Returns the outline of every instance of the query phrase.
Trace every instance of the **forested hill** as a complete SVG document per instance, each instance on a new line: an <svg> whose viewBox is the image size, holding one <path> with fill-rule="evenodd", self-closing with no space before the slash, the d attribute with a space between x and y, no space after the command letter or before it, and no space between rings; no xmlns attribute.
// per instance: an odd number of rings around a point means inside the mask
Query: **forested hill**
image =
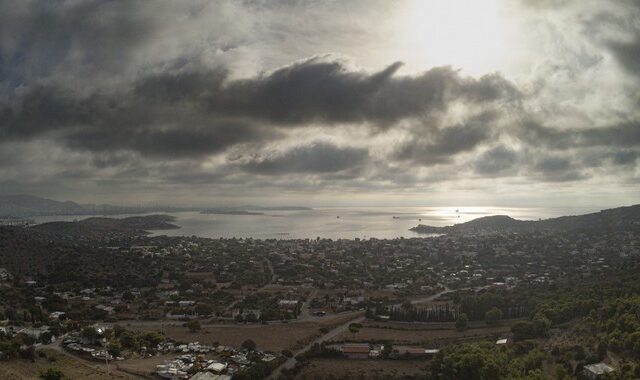
<svg viewBox="0 0 640 380"><path fill-rule="evenodd" d="M411 231L428 234L461 234L507 232L563 231L600 230L606 231L611 230L640 229L640 204L631 206L609 209L594 213L576 216L566 216L536 221L518 220L505 215L487 216L464 223L443 227L436 227L424 225L419 225L411 229Z"/></svg>
<svg viewBox="0 0 640 380"><path fill-rule="evenodd" d="M111 218L89 218L75 222L52 222L41 224L31 227L31 229L56 235L88 237L94 237L102 235L133 235L146 234L148 230L173 229L180 227L170 223L176 218L168 215L150 215L146 216L138 216L119 219Z"/></svg>
<svg viewBox="0 0 640 380"><path fill-rule="evenodd" d="M160 277L156 268L151 265L150 259L139 255L133 255L127 250L111 250L105 247L127 245L131 244L130 235L122 234L111 234L104 240L81 239L76 236L60 236L33 228L6 226L0 226L0 266L13 275L16 285L25 280L34 280L43 285L76 282L80 288L110 286L129 289L133 287L154 286Z"/></svg>

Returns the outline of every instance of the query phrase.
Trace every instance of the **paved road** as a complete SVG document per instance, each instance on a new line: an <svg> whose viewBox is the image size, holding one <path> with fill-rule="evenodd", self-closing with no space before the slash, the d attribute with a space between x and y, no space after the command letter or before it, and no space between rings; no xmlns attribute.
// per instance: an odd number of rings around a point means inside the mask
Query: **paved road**
<svg viewBox="0 0 640 380"><path fill-rule="evenodd" d="M360 323L365 320L365 316L358 316L348 321L343 324L339 325L320 337L310 343L306 346L298 350L293 353L293 357L289 359L279 367L275 369L267 379L277 379L280 375L282 369L290 369L294 367L297 362L295 358L296 356L305 352L310 349L310 347L317 343L319 344L330 340L337 336L343 332L348 330L349 325L352 323Z"/></svg>
<svg viewBox="0 0 640 380"><path fill-rule="evenodd" d="M309 305L311 300L315 297L317 293L317 289L313 289L309 296L307 298L305 302L304 301L301 307L301 311L297 318L298 321L302 321L315 320L321 318L311 314L310 311Z"/></svg>

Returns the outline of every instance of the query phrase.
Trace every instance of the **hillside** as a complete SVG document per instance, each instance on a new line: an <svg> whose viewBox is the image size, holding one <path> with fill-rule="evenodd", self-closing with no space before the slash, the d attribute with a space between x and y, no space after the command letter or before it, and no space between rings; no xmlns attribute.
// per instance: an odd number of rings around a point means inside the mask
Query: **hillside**
<svg viewBox="0 0 640 380"><path fill-rule="evenodd" d="M121 219L107 218L90 218L75 222L50 222L37 225L30 228L38 231L56 235L87 237L93 237L101 235L134 235L147 234L147 230L175 229L179 227L170 223L176 218L166 215L149 215L147 216L141 216L129 217Z"/></svg>
<svg viewBox="0 0 640 380"><path fill-rule="evenodd" d="M19 279L32 279L47 284L56 284L74 282L82 287L113 286L125 288L154 285L159 277L157 270L145 259L131 254L127 251L107 250L96 246L101 244L108 245L107 241L80 239L76 236L60 236L33 228L10 227L0 226L0 268L4 268ZM116 238L122 237L126 239L128 235L109 235ZM116 240L112 244L121 245L120 241Z"/></svg>
<svg viewBox="0 0 640 380"><path fill-rule="evenodd" d="M424 225L419 225L410 229L415 232L427 234L464 234L506 232L564 231L612 230L631 229L640 229L640 204L631 206L609 209L594 213L576 216L566 216L536 221L518 220L505 215L487 216L464 223L443 227L436 227Z"/></svg>

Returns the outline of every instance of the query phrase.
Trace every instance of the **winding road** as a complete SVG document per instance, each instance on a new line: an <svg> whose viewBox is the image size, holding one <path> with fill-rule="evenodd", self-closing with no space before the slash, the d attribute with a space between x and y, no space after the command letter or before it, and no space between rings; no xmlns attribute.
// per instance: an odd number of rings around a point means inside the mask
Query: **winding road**
<svg viewBox="0 0 640 380"><path fill-rule="evenodd" d="M343 332L347 331L350 324L353 323L360 323L365 320L365 316L361 315L362 316L356 316L355 318L335 327L329 331L325 334L319 337L304 347L294 352L292 357L290 358L280 366L273 370L273 371L267 379L276 379L280 376L282 369L290 369L294 367L297 361L295 358L296 356L305 352L311 348L315 343L320 344L327 341L332 339L337 336Z"/></svg>

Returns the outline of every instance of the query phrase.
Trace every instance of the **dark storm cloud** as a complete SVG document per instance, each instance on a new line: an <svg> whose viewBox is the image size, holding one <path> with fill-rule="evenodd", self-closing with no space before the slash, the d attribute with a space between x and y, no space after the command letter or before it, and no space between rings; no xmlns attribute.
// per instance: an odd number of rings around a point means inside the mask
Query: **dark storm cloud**
<svg viewBox="0 0 640 380"><path fill-rule="evenodd" d="M197 71L182 70L172 71L150 75L139 80L135 83L134 92L134 97L154 103L168 103L191 102L198 103L206 101L206 97L213 93L221 91L224 82L228 75L228 71L222 68Z"/></svg>
<svg viewBox="0 0 640 380"><path fill-rule="evenodd" d="M277 70L266 76L230 83L219 90L211 93L209 105L212 110L225 114L249 116L284 124L302 124L312 122L359 122L390 123L404 118L424 115L433 112L444 112L452 101L458 100L474 103L485 103L503 99L513 99L519 92L508 82L495 74L477 79L461 77L454 69L446 67L432 69L418 76L393 77L402 64L396 63L377 73L371 74L348 70L342 63L315 58Z"/></svg>
<svg viewBox="0 0 640 380"><path fill-rule="evenodd" d="M333 123L366 122L376 125L386 125L403 119L445 112L452 101L482 104L512 98L515 91L509 83L495 75L475 79L462 77L450 68L436 68L417 76L392 77L401 64L394 64L379 72L371 74L349 70L340 62L312 59L276 70L270 74L244 80L228 80L226 69L214 69L193 71L181 68L147 76L136 81L132 89L83 96L60 86L39 86L23 89L13 97L13 103L5 106L0 127L3 139L26 139L53 132L73 148L101 151L112 149L129 149L145 155L174 157L199 156L219 152L235 144L274 137L278 128L289 126L301 127L313 122ZM444 160L444 155L468 149L485 136L478 130L471 128L451 128L428 148Z"/></svg>
<svg viewBox="0 0 640 380"><path fill-rule="evenodd" d="M367 160L369 155L367 149L345 147L347 148L338 147L329 143L319 142L304 146L296 147L276 156L253 160L243 165L244 169L252 173L272 175L274 174L295 173L334 173L356 168L362 166Z"/></svg>
<svg viewBox="0 0 640 380"><path fill-rule="evenodd" d="M438 132L431 140L422 140L412 141L402 146L395 154L395 158L402 161L410 161L421 165L428 166L436 164L449 162L452 157L459 153L472 150L480 143L487 140L491 134L482 126L464 126L460 125L446 128Z"/></svg>
<svg viewBox="0 0 640 380"><path fill-rule="evenodd" d="M384 66L401 58L403 52L389 47L392 39L365 22L363 14L381 14L402 6L383 1L338 2L340 7L310 2L162 1L147 2L86 0L0 1L0 176L2 184L39 180L43 188L53 188L55 181L65 189L100 180L108 193L109 186L136 187L207 185L233 193L242 189L300 189L306 191L321 189L423 189L432 184L454 180L451 173L474 179L518 176L525 181L579 181L605 173L612 177L639 170L640 128L634 109L625 110L625 99L617 92L609 93L623 72L639 75L640 34L632 12L610 12L596 1L568 0L523 1L532 7L518 7L518 12L575 12L575 19L559 17L560 25L544 15L540 29L551 36L538 40L549 57L533 51L516 85L499 73L472 78L446 65L405 76L400 61ZM340 52L377 71L364 71L334 56L320 55L327 51ZM636 10L637 1L621 0L608 8ZM367 54L367 48L379 48L383 53ZM408 68L423 67L412 62L408 51ZM353 10L347 18L335 10ZM363 9L381 8L373 13L365 13ZM607 53L620 65L610 64Z"/></svg>
<svg viewBox="0 0 640 380"><path fill-rule="evenodd" d="M281 125L302 125L313 122L359 122L390 123L404 118L445 111L450 102L457 100L480 104L501 100L512 100L518 96L518 91L505 79L495 74L476 79L463 77L456 71L448 67L435 68L417 76L393 77L402 64L397 62L379 72L371 74L350 70L341 62L317 57L281 68L271 73L248 79L225 82L225 71L164 73L143 79L136 84L136 96L170 103L184 101L205 102L207 110L219 115L250 117Z"/></svg>
<svg viewBox="0 0 640 380"><path fill-rule="evenodd" d="M586 128L582 129L572 128L567 128L563 129L550 127L542 125L536 122L527 122L522 126L518 132L520 138L525 142L533 146L541 146L552 149L565 149L573 147L593 147L597 146L628 147L640 146L640 123L632 122L596 128Z"/></svg>
<svg viewBox="0 0 640 380"><path fill-rule="evenodd" d="M193 109L191 105L160 106L127 95L119 96L94 95L84 98L75 97L72 92L56 87L37 87L19 98L14 108L5 107L4 116L0 122L0 140L27 140L45 135L55 138L73 148L97 152L129 150L150 156L179 157L197 157L221 151L234 144L277 136L277 131L263 128L256 124L240 120L215 119Z"/></svg>
<svg viewBox="0 0 640 380"><path fill-rule="evenodd" d="M616 152L613 156L613 162L617 165L634 165L640 156L640 153L633 151L622 151Z"/></svg>
<svg viewBox="0 0 640 380"><path fill-rule="evenodd" d="M99 95L82 98L77 97L73 92L57 86L40 86L31 87L26 93L20 93L15 96L13 107L7 105L3 106L2 117L0 121L0 137L7 139L26 139L60 129L75 127L92 127L101 125L103 121L113 117L119 110L120 105L114 101Z"/></svg>
<svg viewBox="0 0 640 380"><path fill-rule="evenodd" d="M609 46L615 56L623 67L632 74L640 75L640 30L631 42L610 42Z"/></svg>
<svg viewBox="0 0 640 380"><path fill-rule="evenodd" d="M584 180L590 177L582 171L570 158L559 156L548 156L546 157L541 157L534 163L532 172L528 175L539 180L550 182L563 182Z"/></svg>
<svg viewBox="0 0 640 380"><path fill-rule="evenodd" d="M492 124L496 116L493 112L486 112L469 119L468 123L443 128L433 131L426 130L426 136L420 136L420 131L415 133L417 138L403 144L398 147L394 154L394 158L401 161L409 161L422 166L429 166L437 164L447 163L457 154L474 150L477 146L486 141L492 136L493 130Z"/></svg>
<svg viewBox="0 0 640 380"><path fill-rule="evenodd" d="M475 172L479 174L493 175L507 171L517 165L518 154L515 151L504 146L497 146L485 152L475 159L474 168Z"/></svg>
<svg viewBox="0 0 640 380"><path fill-rule="evenodd" d="M152 19L154 13L145 11L146 6L136 2L107 2L98 0L77 2L57 0L51 1L0 2L0 32L3 36L1 46L2 73L16 85L37 78L48 77L58 70L64 70L67 65L73 64L77 75L89 74L96 71L108 71L115 73L120 70L121 65L129 60L139 46L151 36L155 26Z"/></svg>
<svg viewBox="0 0 640 380"><path fill-rule="evenodd" d="M604 37L597 41L605 46L609 50L620 65L629 73L636 76L640 76L640 25L636 22L640 16L640 3L636 0L620 0L605 10L593 16L587 23L587 27L590 32L596 36L600 33L605 33ZM615 31L615 37L607 36L608 31Z"/></svg>
<svg viewBox="0 0 640 380"><path fill-rule="evenodd" d="M66 134L63 140L72 148L97 152L128 150L152 157L177 158L195 158L219 152L234 144L247 142L253 139L273 137L274 134L249 124L237 122L208 124L203 128L191 128L157 129L148 128L138 129L116 129L112 130L99 128L75 131Z"/></svg>

